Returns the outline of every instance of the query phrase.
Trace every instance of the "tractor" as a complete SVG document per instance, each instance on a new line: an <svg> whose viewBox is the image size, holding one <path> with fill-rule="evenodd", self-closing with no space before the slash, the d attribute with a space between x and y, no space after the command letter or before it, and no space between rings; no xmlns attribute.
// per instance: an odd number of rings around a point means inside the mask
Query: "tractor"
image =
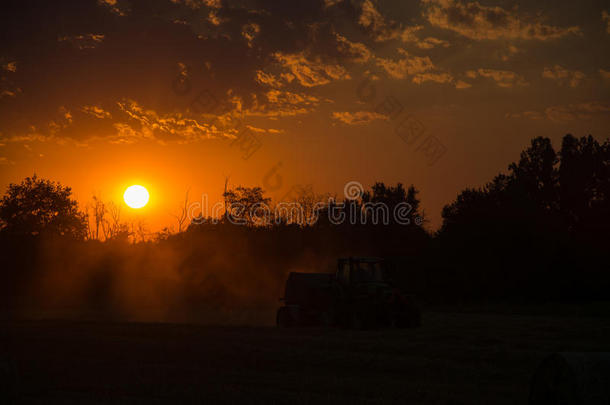
<svg viewBox="0 0 610 405"><path fill-rule="evenodd" d="M383 259L372 257L350 257L339 259L336 273L305 273L291 272L286 282L284 298L279 299L285 304L277 310L276 323L279 327L314 326L337 326L354 329L373 329L383 327L416 327L421 325L421 314L413 296L405 294L392 285L386 263Z"/></svg>

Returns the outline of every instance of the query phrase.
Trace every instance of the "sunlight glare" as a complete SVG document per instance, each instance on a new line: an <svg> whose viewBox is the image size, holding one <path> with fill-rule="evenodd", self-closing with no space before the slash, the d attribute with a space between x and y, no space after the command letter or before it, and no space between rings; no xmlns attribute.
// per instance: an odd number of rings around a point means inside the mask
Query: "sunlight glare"
<svg viewBox="0 0 610 405"><path fill-rule="evenodd" d="M137 209L144 207L148 202L149 198L149 194L146 188L140 185L132 185L125 190L124 196L124 200L127 205L132 208Z"/></svg>

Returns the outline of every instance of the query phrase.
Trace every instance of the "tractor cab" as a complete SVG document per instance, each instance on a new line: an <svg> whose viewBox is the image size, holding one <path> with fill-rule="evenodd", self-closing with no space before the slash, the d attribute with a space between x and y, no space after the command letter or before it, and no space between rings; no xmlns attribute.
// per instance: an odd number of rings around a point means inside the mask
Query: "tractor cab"
<svg viewBox="0 0 610 405"><path fill-rule="evenodd" d="M365 328L374 328L383 326L412 327L419 326L421 319L419 311L412 298L391 285L389 272L383 259L372 257L350 257L338 259L337 274L321 273L290 273L285 288L284 306L279 308L276 317L277 325L285 327L311 325L336 325L358 329Z"/></svg>
<svg viewBox="0 0 610 405"><path fill-rule="evenodd" d="M348 258L343 258L338 260L338 266L336 278L339 283L345 286L364 283L378 283L385 284L387 270L383 259L372 257L350 257Z"/></svg>

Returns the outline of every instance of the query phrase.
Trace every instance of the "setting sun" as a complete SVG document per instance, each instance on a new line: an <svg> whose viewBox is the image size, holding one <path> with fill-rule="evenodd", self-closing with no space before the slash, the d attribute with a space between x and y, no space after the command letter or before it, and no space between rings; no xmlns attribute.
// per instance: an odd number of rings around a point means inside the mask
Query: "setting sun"
<svg viewBox="0 0 610 405"><path fill-rule="evenodd" d="M132 185L126 189L123 197L125 202L128 206L132 208L137 209L144 207L148 202L149 198L149 194L146 188L140 185Z"/></svg>

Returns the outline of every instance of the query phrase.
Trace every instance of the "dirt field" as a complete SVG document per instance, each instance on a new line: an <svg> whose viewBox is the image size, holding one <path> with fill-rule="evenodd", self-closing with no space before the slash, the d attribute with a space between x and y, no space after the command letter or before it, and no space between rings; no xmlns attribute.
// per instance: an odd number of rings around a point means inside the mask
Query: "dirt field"
<svg viewBox="0 0 610 405"><path fill-rule="evenodd" d="M553 351L608 351L610 344L610 319L588 318L426 313L423 328L415 330L356 331L314 329L280 330L270 327L217 327L197 325L119 323L83 323L52 321L1 322L3 388L13 390L16 403L64 403L68 404L103 403L148 404L219 403L293 404L312 403L506 404L527 404L529 379L540 360Z"/></svg>

